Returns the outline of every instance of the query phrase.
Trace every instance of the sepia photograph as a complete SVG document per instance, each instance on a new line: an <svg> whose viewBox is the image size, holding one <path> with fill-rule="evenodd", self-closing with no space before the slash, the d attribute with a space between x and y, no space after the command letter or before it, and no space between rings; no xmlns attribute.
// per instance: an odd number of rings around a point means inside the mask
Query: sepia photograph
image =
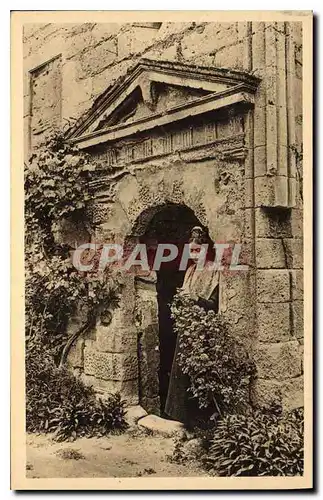
<svg viewBox="0 0 323 500"><path fill-rule="evenodd" d="M14 197L18 200L13 245L23 261L13 292L18 304L12 326L12 398L17 428L12 439L12 488L17 489L128 489L256 489L311 488L312 480L311 300L310 275L303 276L304 257L311 268L311 165L312 12L186 12L65 12L51 12L14 12L12 16L12 50L15 58L12 103L15 122L22 130L13 143Z"/></svg>

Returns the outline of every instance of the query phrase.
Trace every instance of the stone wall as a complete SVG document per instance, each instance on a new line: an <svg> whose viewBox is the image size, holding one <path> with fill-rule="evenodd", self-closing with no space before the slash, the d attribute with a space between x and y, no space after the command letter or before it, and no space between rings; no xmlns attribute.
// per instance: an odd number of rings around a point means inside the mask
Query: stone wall
<svg viewBox="0 0 323 500"><path fill-rule="evenodd" d="M93 100L120 77L141 57L163 60L186 62L208 66L216 66L251 71L263 77L264 67L270 61L265 62L264 32L269 33L266 39L270 48L273 36L278 35L281 28L273 24L243 22L235 23L177 23L166 22L162 23L139 23L121 25L116 23L54 24L27 24L24 28L25 107L26 131L32 114L34 122L44 119L42 110L36 102L42 100L41 91L43 95L43 101L56 120L58 111L55 97L60 88L60 116L62 124L68 119L76 119L91 106ZM293 40L290 48L289 57L297 78L293 83L299 96L299 76L301 76L301 35L298 23L291 25L287 23L291 32L287 36ZM30 76L28 72L45 74L48 78L39 87L36 95L34 85L30 85ZM296 111L298 123L301 118L301 104ZM50 116L50 112L46 108L46 115ZM51 95L50 104L46 99ZM54 64L55 70L52 74Z"/></svg>
<svg viewBox="0 0 323 500"><path fill-rule="evenodd" d="M131 233L136 218L160 196L161 200L173 197L193 209L197 217L208 226L214 240L242 241L249 255L250 273L226 278L227 314L238 335L245 336L257 362L258 378L252 389L252 398L257 403L269 402L277 395L281 396L286 407L301 406L303 397L302 360L303 353L302 228L302 37L301 23L274 23L252 22L226 23L164 23L123 24L105 23L26 25L24 31L25 103L26 149L36 146L51 126L61 126L80 117L108 87L121 80L139 58L184 62L203 66L231 68L251 73L260 78L261 82L255 96L254 110L245 114L241 122L246 150L243 160L191 162L167 164L167 175L158 161L151 161L143 170L120 181L118 198L111 207L100 206L102 221L97 230L100 236L118 232L124 236ZM93 338L86 339L82 355L85 381L98 383L104 393L112 388L121 390L130 403L136 404L138 391L137 341L130 310L119 317L111 347L105 326L99 324ZM218 126L217 134L226 136L227 121ZM121 333L128 313L127 334ZM180 97L175 90L173 96L174 101Z"/></svg>

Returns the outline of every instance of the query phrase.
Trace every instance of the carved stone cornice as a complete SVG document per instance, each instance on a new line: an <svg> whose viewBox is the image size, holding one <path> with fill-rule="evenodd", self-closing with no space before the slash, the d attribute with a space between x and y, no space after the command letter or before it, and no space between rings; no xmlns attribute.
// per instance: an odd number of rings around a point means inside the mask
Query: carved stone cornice
<svg viewBox="0 0 323 500"><path fill-rule="evenodd" d="M154 129L159 128L184 119L197 116L212 111L224 109L234 105L243 104L251 106L254 102L253 95L247 92L243 84L233 88L231 88L225 91L205 96L180 106L175 106L162 113L153 114L131 123L121 124L107 128L106 130L101 130L76 138L70 139L70 142L77 144L80 149L84 149L96 146L103 143L112 142Z"/></svg>
<svg viewBox="0 0 323 500"><path fill-rule="evenodd" d="M253 105L253 97L260 80L251 75L237 71L219 68L209 68L180 63L142 59L130 72L106 91L96 100L91 108L76 124L69 132L68 139L82 148L89 148L103 143L115 141L133 135L167 125L189 117L194 117L210 111L219 110L243 103L249 105ZM155 83L162 84L166 87L173 86L184 89L194 97L160 111L156 110L157 97L155 91ZM127 118L126 103L136 105L137 99L142 99L149 110L148 116L139 116L125 121L119 116L120 110Z"/></svg>

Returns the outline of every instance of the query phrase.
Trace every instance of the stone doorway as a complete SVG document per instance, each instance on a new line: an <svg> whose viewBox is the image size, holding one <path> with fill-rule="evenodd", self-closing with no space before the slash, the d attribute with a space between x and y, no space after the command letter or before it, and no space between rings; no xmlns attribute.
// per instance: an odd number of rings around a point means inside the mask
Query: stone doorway
<svg viewBox="0 0 323 500"><path fill-rule="evenodd" d="M169 263L162 264L161 269L157 271L153 282L146 282L141 279L137 280L136 287L136 312L138 331L139 385L139 403L149 412L164 416L164 411L176 341L170 310L170 304L177 288L181 287L184 279L185 271L179 271L178 266L182 248L188 241L192 227L196 225L202 225L192 210L185 205L169 203L161 206L158 210L154 209L154 214L147 225L144 233L139 239L140 243L146 243L150 255L158 243L173 243L179 247L179 258Z"/></svg>

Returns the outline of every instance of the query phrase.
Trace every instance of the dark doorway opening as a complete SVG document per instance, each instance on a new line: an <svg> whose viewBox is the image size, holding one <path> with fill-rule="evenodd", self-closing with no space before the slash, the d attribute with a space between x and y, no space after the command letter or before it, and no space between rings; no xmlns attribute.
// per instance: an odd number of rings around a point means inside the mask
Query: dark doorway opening
<svg viewBox="0 0 323 500"><path fill-rule="evenodd" d="M156 286L158 306L159 330L159 349L160 355L159 380L160 411L162 416L166 416L164 412L176 342L176 337L173 327L173 322L171 316L170 306L172 299L178 288L182 286L185 274L185 271L178 271L180 256L178 260L163 264L157 274L157 281ZM178 246L179 252L179 256L181 254L181 250L188 241L192 227L198 225L202 225L195 215L193 211L184 205L167 204L158 211L152 218L148 226L144 235L140 238L142 242L147 244L149 252L149 244L153 247L160 243L171 243Z"/></svg>

